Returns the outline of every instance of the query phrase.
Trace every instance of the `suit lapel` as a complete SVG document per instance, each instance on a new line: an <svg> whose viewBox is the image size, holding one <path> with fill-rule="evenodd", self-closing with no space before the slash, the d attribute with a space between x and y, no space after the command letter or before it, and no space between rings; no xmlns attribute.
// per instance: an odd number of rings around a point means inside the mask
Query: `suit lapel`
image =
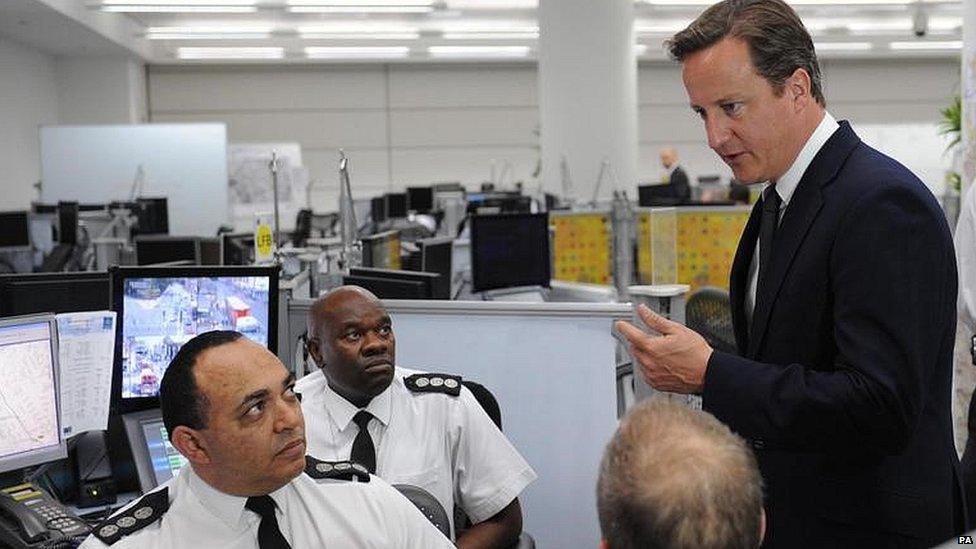
<svg viewBox="0 0 976 549"><path fill-rule="evenodd" d="M761 202L757 202L754 206L740 239L734 258L730 275L730 297L736 346L740 354L745 355L748 344L748 321L745 309L744 300L747 290L749 267L753 258L761 217Z"/></svg>
<svg viewBox="0 0 976 549"><path fill-rule="evenodd" d="M784 213L776 233L771 262L765 286L757 291L753 322L749 331L747 357L755 358L765 335L770 314L786 275L810 227L823 205L823 187L833 180L853 148L860 142L846 121L842 121L839 128L818 152L802 177Z"/></svg>

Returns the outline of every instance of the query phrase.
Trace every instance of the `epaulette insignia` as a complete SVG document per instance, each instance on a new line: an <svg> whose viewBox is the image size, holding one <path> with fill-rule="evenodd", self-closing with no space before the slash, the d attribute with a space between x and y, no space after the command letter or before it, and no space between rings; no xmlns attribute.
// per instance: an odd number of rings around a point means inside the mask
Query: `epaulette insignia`
<svg viewBox="0 0 976 549"><path fill-rule="evenodd" d="M110 546L124 537L133 533L159 520L168 509L170 504L168 494L168 486L145 495L124 511L103 521L93 529L93 534L105 544Z"/></svg>
<svg viewBox="0 0 976 549"><path fill-rule="evenodd" d="M415 374L404 378L404 382L407 388L412 392L425 393L442 393L454 396L459 396L461 390L462 380L461 376L447 374L431 373L423 373L421 374Z"/></svg>
<svg viewBox="0 0 976 549"><path fill-rule="evenodd" d="M368 469L361 464L349 461L338 461L332 462L319 460L310 456L306 456L306 461L305 474L315 479L324 479L351 480L355 479L361 482L369 482L370 476Z"/></svg>

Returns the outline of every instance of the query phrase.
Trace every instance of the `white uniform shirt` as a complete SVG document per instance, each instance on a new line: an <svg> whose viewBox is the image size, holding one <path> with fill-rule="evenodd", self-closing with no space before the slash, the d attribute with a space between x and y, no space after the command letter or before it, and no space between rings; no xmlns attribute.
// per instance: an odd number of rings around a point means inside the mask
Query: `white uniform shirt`
<svg viewBox="0 0 976 549"><path fill-rule="evenodd" d="M442 505L453 523L453 509L456 502L475 524L490 518L506 507L536 478L536 474L489 417L468 389L463 387L459 397L438 393L413 393L406 388L403 379L418 372L397 367L392 384L365 407L376 419L370 421L368 429L376 449L377 475L392 484L410 484L430 492ZM332 461L349 460L353 442L359 430L352 418L360 410L331 389L322 371L318 370L297 381L296 392L301 393L309 453L321 459Z"/></svg>
<svg viewBox="0 0 976 549"><path fill-rule="evenodd" d="M825 112L822 119L797 156L790 168L777 180L774 190L780 195L779 221L781 219L802 177L818 152L840 126L829 112ZM744 300L747 322L751 326L756 299L758 279L759 257L759 239L757 238L751 263L749 267L747 283L747 290ZM767 193L772 192L767 185L763 195L765 199Z"/></svg>
<svg viewBox="0 0 976 549"><path fill-rule="evenodd" d="M340 480L314 479L303 473L270 495L276 502L279 528L294 549L315 548L449 548L454 546L408 500L383 480L372 475L368 483ZM165 549L180 548L221 549L258 549L258 530L261 520L259 515L245 508L246 498L221 493L207 484L187 465L176 477L168 482L170 506L161 519L121 539L112 545L112 549ZM93 535L81 545L81 549L109 547Z"/></svg>

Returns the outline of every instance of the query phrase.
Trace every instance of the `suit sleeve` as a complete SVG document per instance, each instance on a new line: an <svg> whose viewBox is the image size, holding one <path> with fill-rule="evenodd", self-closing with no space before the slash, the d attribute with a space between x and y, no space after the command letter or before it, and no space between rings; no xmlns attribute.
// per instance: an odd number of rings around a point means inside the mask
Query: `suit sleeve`
<svg viewBox="0 0 976 549"><path fill-rule="evenodd" d="M840 222L825 275L830 277L826 298L831 305L834 349L825 349L825 355L834 357L832 368L815 369L803 364L774 365L757 362L715 351L707 366L702 405L745 437L787 449L844 453L855 447L896 454L908 444L936 376L948 375L948 364L937 363L946 329L953 329L956 285L954 255L937 207L906 186L893 184L877 188L863 195Z"/></svg>

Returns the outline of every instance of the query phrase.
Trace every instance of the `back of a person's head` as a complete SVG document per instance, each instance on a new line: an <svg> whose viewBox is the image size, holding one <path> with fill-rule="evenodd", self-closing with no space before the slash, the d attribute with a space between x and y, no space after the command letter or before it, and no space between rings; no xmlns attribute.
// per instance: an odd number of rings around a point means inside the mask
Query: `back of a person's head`
<svg viewBox="0 0 976 549"><path fill-rule="evenodd" d="M754 456L743 440L709 414L663 401L652 401L636 405L623 420L604 452L597 489L599 518L603 537L611 549L755 549L761 541L762 499L762 482Z"/></svg>

